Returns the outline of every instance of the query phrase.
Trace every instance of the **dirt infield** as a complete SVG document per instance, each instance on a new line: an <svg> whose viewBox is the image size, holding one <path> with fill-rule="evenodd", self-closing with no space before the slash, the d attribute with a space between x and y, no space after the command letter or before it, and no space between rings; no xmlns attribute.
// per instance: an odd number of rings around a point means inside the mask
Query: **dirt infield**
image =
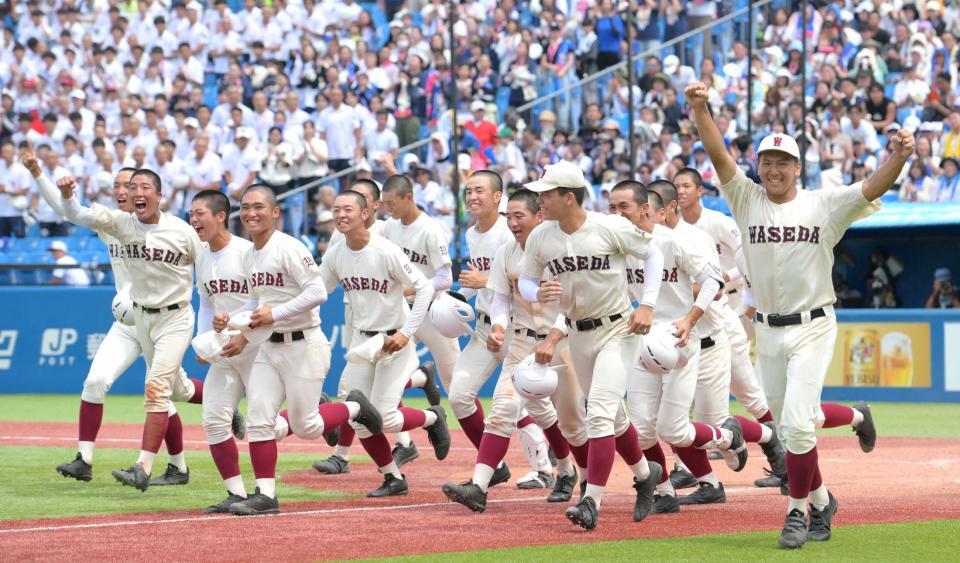
<svg viewBox="0 0 960 563"><path fill-rule="evenodd" d="M741 475L730 472L720 461L714 465L727 490L727 504L684 508L680 514L652 516L639 525L631 521L633 496L627 469L620 463L616 465L597 531L587 533L570 525L562 516L564 506L543 502L544 491L519 491L511 484L492 488L486 514L474 514L461 506L447 502L439 487L445 482L470 478L475 452L471 447L455 447L444 463L422 457L405 468L411 491L410 496L387 499L361 499L283 504L281 516L248 518L203 515L196 511L13 521L0 521L0 550L6 560L22 560L79 558L128 560L169 559L192 561L275 559L292 560L343 559L625 539L690 536L743 531L771 530L771 547L781 526L786 500L774 490L751 487L763 464L760 449L751 449L752 461ZM841 502L835 526L960 517L960 440L882 438L873 454L861 454L852 435L848 438L821 438L820 459L827 483ZM0 445L74 446L75 425L0 422ZM381 478L370 464L360 464L345 476L322 476L309 469L285 476L285 481L302 486L362 493L378 485ZM103 425L101 447L137 448L140 427L135 425ZM325 445L289 439L279 449L289 451L328 451ZM186 427L185 438L188 449L205 450L203 431L198 427ZM518 448L512 448L507 460L517 478L527 465ZM469 446L465 436L456 431L454 445ZM414 437L426 446L425 436Z"/></svg>

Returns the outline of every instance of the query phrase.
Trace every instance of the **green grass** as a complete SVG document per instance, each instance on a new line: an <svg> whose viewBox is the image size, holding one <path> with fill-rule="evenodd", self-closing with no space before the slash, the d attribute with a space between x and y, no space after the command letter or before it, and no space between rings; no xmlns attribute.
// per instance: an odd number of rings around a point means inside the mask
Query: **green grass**
<svg viewBox="0 0 960 563"><path fill-rule="evenodd" d="M496 562L513 561L554 563L558 561L637 561L641 559L651 561L709 561L733 558L738 561L807 561L811 560L838 561L957 561L956 541L960 533L960 520L944 520L895 524L847 526L835 528L833 540L826 543L809 543L800 551L788 551L777 548L777 532L760 532L716 535L687 538L633 540L474 551L419 557L394 558L387 561L444 561L472 563L487 561Z"/></svg>
<svg viewBox="0 0 960 563"><path fill-rule="evenodd" d="M872 403L871 405L880 436L954 438L960 435L960 408L955 404L923 403ZM76 422L79 402L79 395L0 395L0 420L23 421ZM125 395L110 395L105 403L104 423L142 423L144 416L141 396ZM201 410L199 405L177 403L184 424L201 424ZM847 428L822 430L821 435L833 435L848 436L851 431ZM424 408L428 405L424 399L404 399L405 404L412 407ZM744 414L742 407L737 403L731 403L731 413ZM453 428L459 428L457 421L452 415L447 419ZM488 412L490 407L489 399L483 399L484 407ZM449 413L449 405L443 402ZM240 407L245 411L245 404Z"/></svg>
<svg viewBox="0 0 960 563"><path fill-rule="evenodd" d="M110 474L111 470L128 467L135 458L135 451L128 449L99 448L95 451L93 480L85 483L62 477L55 473L56 465L70 460L76 455L75 448L0 446L0 474L12 477L0 481L0 520L179 510L199 510L204 506L218 502L226 496L226 491L208 451L186 451L187 461L191 471L189 488L177 487L152 487L145 493L120 485ZM319 455L283 452L278 461L277 495L281 502L350 498L357 495L287 485L282 479L282 473L306 469ZM248 455L240 454L241 467L249 493L254 489ZM162 452L157 459L155 474L166 468L166 455Z"/></svg>

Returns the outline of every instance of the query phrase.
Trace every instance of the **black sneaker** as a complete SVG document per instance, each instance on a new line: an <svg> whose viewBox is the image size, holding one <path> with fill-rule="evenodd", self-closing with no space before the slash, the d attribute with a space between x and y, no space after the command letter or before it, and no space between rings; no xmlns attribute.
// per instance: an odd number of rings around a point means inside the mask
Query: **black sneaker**
<svg viewBox="0 0 960 563"><path fill-rule="evenodd" d="M480 487L471 481L468 481L462 484L445 483L442 487L443 493L451 500L467 507L474 512L484 512L486 507L487 495Z"/></svg>
<svg viewBox="0 0 960 563"><path fill-rule="evenodd" d="M745 442L743 438L743 431L739 420L733 417L729 417L721 424L721 428L725 429L731 432L733 436L729 447L723 453L724 459L728 467L734 471L739 472L745 467L748 457L748 453Z"/></svg>
<svg viewBox="0 0 960 563"><path fill-rule="evenodd" d="M189 467L186 472L181 472L176 465L168 463L166 470L162 475L152 479L148 482L152 486L183 485L187 484L189 481Z"/></svg>
<svg viewBox="0 0 960 563"><path fill-rule="evenodd" d="M633 520L640 523L652 510L654 502L654 495L655 489L662 477L663 469L657 462L647 461L650 473L647 479L641 482L634 478L633 488L636 490L636 497L633 515Z"/></svg>
<svg viewBox="0 0 960 563"><path fill-rule="evenodd" d="M777 435L776 428L773 422L768 422L763 424L772 430L772 438L766 444L759 444L766 457L771 469L770 470L771 475L782 481L786 479L787 472L786 470L785 451Z"/></svg>
<svg viewBox="0 0 960 563"><path fill-rule="evenodd" d="M779 539L779 545L785 549L795 549L800 548L806 543L808 527L807 526L806 515L797 509L792 509L785 518L784 526Z"/></svg>
<svg viewBox="0 0 960 563"><path fill-rule="evenodd" d="M116 470L112 471L112 475L117 481L126 486L131 486L138 489L142 492L146 491L150 483L150 475L146 473L143 467L140 463L136 463L126 470Z"/></svg>
<svg viewBox="0 0 960 563"><path fill-rule="evenodd" d="M328 458L314 463L312 467L319 472L323 474L345 474L350 472L349 461L335 454Z"/></svg>
<svg viewBox="0 0 960 563"><path fill-rule="evenodd" d="M56 471L63 476L73 478L79 481L88 482L92 480L92 465L84 461L81 453L77 453L75 459L70 462L58 465Z"/></svg>
<svg viewBox="0 0 960 563"><path fill-rule="evenodd" d="M863 414L863 419L861 423L854 431L858 438L861 449L864 453L870 453L875 447L877 436L877 431L872 416L871 410L869 405L862 400L852 407Z"/></svg>
<svg viewBox="0 0 960 563"><path fill-rule="evenodd" d="M427 433L429 441L434 450L436 459L441 460L445 459L448 455L451 444L451 439L447 422L445 410L440 406L430 406L427 410L435 413L437 417L436 422L425 429Z"/></svg>
<svg viewBox="0 0 960 563"><path fill-rule="evenodd" d="M216 504L208 506L203 509L203 512L208 514L221 513L230 513L230 508L233 504L247 500L247 497L236 495L228 491L226 499Z"/></svg>
<svg viewBox="0 0 960 563"><path fill-rule="evenodd" d="M706 482L700 482L698 490L690 494L678 499L678 504L683 505L695 505L725 503L726 499L724 489L721 482L717 488L711 484Z"/></svg>
<svg viewBox="0 0 960 563"><path fill-rule="evenodd" d="M378 498L382 497L408 495L408 486L404 476L398 479L392 474L389 473L385 475L384 481L381 486L367 494L367 497Z"/></svg>
<svg viewBox="0 0 960 563"><path fill-rule="evenodd" d="M582 501L584 498L586 493L587 481L585 480L581 480L579 486L579 497L578 501Z"/></svg>
<svg viewBox="0 0 960 563"><path fill-rule="evenodd" d="M828 491L829 502L823 510L818 510L810 504L809 511L809 526L806 538L809 541L827 541L831 539L831 527L832 519L838 510L838 502L832 493Z"/></svg>
<svg viewBox="0 0 960 563"><path fill-rule="evenodd" d="M241 501L230 505L229 509L230 513L240 516L257 515L276 514L280 513L278 498L272 498L260 493L259 487L257 487L254 495L250 495L247 499Z"/></svg>
<svg viewBox="0 0 960 563"><path fill-rule="evenodd" d="M547 498L547 502L569 502L572 497L572 493L574 485L577 481L577 473L575 468L574 473L570 475L562 475L558 476L553 489Z"/></svg>
<svg viewBox="0 0 960 563"><path fill-rule="evenodd" d="M548 459L554 469L558 467L558 461L556 455L552 449L548 447Z"/></svg>
<svg viewBox="0 0 960 563"><path fill-rule="evenodd" d="M759 488L777 488L781 486L782 480L769 469L764 468L763 470L766 476L754 481L755 486Z"/></svg>
<svg viewBox="0 0 960 563"><path fill-rule="evenodd" d="M439 406L441 398L440 392L436 382L437 373L434 362L428 361L420 365L419 368L426 376L426 382L423 387L423 391L427 399L430 406Z"/></svg>
<svg viewBox="0 0 960 563"><path fill-rule="evenodd" d="M508 482L511 476L510 470L505 463L501 463L495 470L488 486L488 489L500 484Z"/></svg>
<svg viewBox="0 0 960 563"><path fill-rule="evenodd" d="M554 476L550 473L546 473L538 470L535 474L532 471L529 475L529 479L525 476L517 481L516 486L519 489L529 490L530 489L544 489L551 488L554 484Z"/></svg>
<svg viewBox="0 0 960 563"><path fill-rule="evenodd" d="M570 521L586 530L592 530L596 528L598 521L598 513L595 501L592 497L585 496L577 505L570 507L565 511L565 515Z"/></svg>
<svg viewBox="0 0 960 563"><path fill-rule="evenodd" d="M418 458L419 456L415 443L411 442L408 446L404 446L397 443L392 451L394 460L398 467L399 467Z"/></svg>
<svg viewBox="0 0 960 563"><path fill-rule="evenodd" d="M345 400L358 403L360 406L360 412L354 420L357 423L367 428L370 433L374 435L382 433L382 418L379 412L361 391L355 389L349 392Z"/></svg>
<svg viewBox="0 0 960 563"><path fill-rule="evenodd" d="M231 431L234 437L238 440L243 440L246 434L246 422L239 410L235 410L232 417L231 424Z"/></svg>
<svg viewBox="0 0 960 563"><path fill-rule="evenodd" d="M651 511L652 514L656 514L677 513L681 511L677 497L669 494L654 494L654 500L653 507Z"/></svg>
<svg viewBox="0 0 960 563"><path fill-rule="evenodd" d="M698 483L695 477L687 470L676 465L669 475L669 479L674 489L677 490L696 487Z"/></svg>

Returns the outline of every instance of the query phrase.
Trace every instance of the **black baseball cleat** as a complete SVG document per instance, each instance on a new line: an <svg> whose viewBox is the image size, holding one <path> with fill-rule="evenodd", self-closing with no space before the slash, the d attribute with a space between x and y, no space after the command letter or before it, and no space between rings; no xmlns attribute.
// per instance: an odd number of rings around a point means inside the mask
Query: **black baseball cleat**
<svg viewBox="0 0 960 563"><path fill-rule="evenodd" d="M746 464L748 457L748 453L745 441L744 442L742 427L739 421L735 417L730 417L721 424L721 428L728 430L733 434L729 448L724 453L724 459L728 467L737 472L742 471Z"/></svg>
<svg viewBox="0 0 960 563"><path fill-rule="evenodd" d="M244 497L228 492L226 499L216 504L211 505L204 508L203 512L208 514L223 513L230 513L230 507L234 504L241 502L246 501L248 497Z"/></svg>
<svg viewBox="0 0 960 563"><path fill-rule="evenodd" d="M70 462L58 465L56 471L63 476L73 478L79 481L88 482L92 480L92 465L84 461L81 453L77 453L75 459Z"/></svg>
<svg viewBox="0 0 960 563"><path fill-rule="evenodd" d="M389 473L385 475L384 481L381 486L367 494L367 497L378 498L382 497L408 495L408 486L402 474L400 479Z"/></svg>
<svg viewBox="0 0 960 563"><path fill-rule="evenodd" d="M124 485L133 487L138 489L142 492L146 491L150 483L150 475L146 473L143 467L140 463L136 463L126 470L116 470L112 471L113 477L119 482Z"/></svg>
<svg viewBox="0 0 960 563"><path fill-rule="evenodd" d="M674 489L677 490L696 487L698 483L695 477L687 470L676 465L669 475L669 479Z"/></svg>
<svg viewBox="0 0 960 563"><path fill-rule="evenodd" d="M838 510L839 504L833 494L828 491L829 502L823 510L818 510L811 504L809 508L809 526L806 538L809 541L827 541L831 539L831 529L832 519Z"/></svg>
<svg viewBox="0 0 960 563"><path fill-rule="evenodd" d="M260 493L259 487L257 487L254 494L249 496L247 499L231 504L229 508L229 512L235 515L242 516L258 515L279 514L280 511L278 499L274 497L270 497Z"/></svg>
<svg viewBox="0 0 960 563"><path fill-rule="evenodd" d="M793 509L788 514L785 519L784 525L779 540L780 547L786 549L795 549L800 548L806 543L808 528L805 514L797 509Z"/></svg>
<svg viewBox="0 0 960 563"><path fill-rule="evenodd" d="M763 471L766 476L758 479L754 481L755 486L759 488L776 488L781 486L782 480L769 469L764 468Z"/></svg>
<svg viewBox="0 0 960 563"><path fill-rule="evenodd" d="M425 428L430 443L434 449L436 460L444 460L448 455L451 444L451 439L447 422L445 410L440 406L430 406L427 410L435 413L437 417L436 422L430 426Z"/></svg>
<svg viewBox="0 0 960 563"><path fill-rule="evenodd" d="M427 399L430 406L439 406L441 398L440 392L436 382L437 373L435 363L428 361L420 365L419 369L423 372L426 377L426 381L423 387L423 391Z"/></svg>
<svg viewBox="0 0 960 563"><path fill-rule="evenodd" d="M853 408L858 411L863 415L863 420L854 431L858 437L861 450L865 453L871 452L875 447L877 437L877 433L870 407L866 402L860 400Z"/></svg>
<svg viewBox="0 0 960 563"><path fill-rule="evenodd" d="M565 512L565 516L576 525L581 527L588 531L596 528L598 521L598 513L595 501L592 497L586 496L576 505L568 508Z"/></svg>
<svg viewBox="0 0 960 563"><path fill-rule="evenodd" d="M663 468L656 462L648 461L650 473L646 480L641 482L634 478L633 488L636 490L636 498L634 507L633 518L634 522L641 522L645 517L651 513L654 503L654 493L657 485L661 480L663 472Z"/></svg>
<svg viewBox="0 0 960 563"><path fill-rule="evenodd" d="M345 474L350 472L349 461L335 454L328 458L314 463L312 467L320 473L333 475L338 474Z"/></svg>
<svg viewBox="0 0 960 563"><path fill-rule="evenodd" d="M548 459L551 464L551 466L555 468L558 467L558 461L556 455L552 449L548 447L547 454L548 452Z"/></svg>
<svg viewBox="0 0 960 563"><path fill-rule="evenodd" d="M785 456L785 451L777 435L775 426L773 422L763 423L772 430L772 437L766 444L759 444L771 468L771 475L781 480L785 480L787 475Z"/></svg>
<svg viewBox="0 0 960 563"><path fill-rule="evenodd" d="M678 504L683 505L695 505L723 503L726 501L725 492L721 482L716 488L712 484L705 482L700 482L697 491L678 499Z"/></svg>
<svg viewBox="0 0 960 563"><path fill-rule="evenodd" d="M530 489L542 489L551 488L554 484L554 477L552 474L538 471L535 476L530 475L529 479L525 477L517 481L516 486L519 489L529 490Z"/></svg>
<svg viewBox="0 0 960 563"><path fill-rule="evenodd" d="M443 485L442 491L450 500L463 505L475 512L484 512L486 507L487 495L480 487L471 481L468 481L462 484L447 483Z"/></svg>
<svg viewBox="0 0 960 563"><path fill-rule="evenodd" d="M573 487L577 481L577 473L575 468L574 473L570 475L559 475L556 479L553 489L547 498L547 502L569 502L572 497Z"/></svg>
<svg viewBox="0 0 960 563"><path fill-rule="evenodd" d="M360 407L360 411L354 421L363 426L372 434L376 435L382 433L382 418L380 413L361 391L355 389L350 391L345 400L358 403Z"/></svg>
<svg viewBox="0 0 960 563"><path fill-rule="evenodd" d="M681 511L677 497L669 494L656 494L654 497L654 503L651 512L653 514L677 513Z"/></svg>
<svg viewBox="0 0 960 563"><path fill-rule="evenodd" d="M149 481L150 486L184 485L189 482L189 467L186 472L181 472L176 465L168 463L167 467L164 473L160 476L153 478Z"/></svg>
<svg viewBox="0 0 960 563"><path fill-rule="evenodd" d="M407 447L397 443L392 451L394 460L398 467L399 467L420 457L415 444L411 441Z"/></svg>
<svg viewBox="0 0 960 563"><path fill-rule="evenodd" d="M579 486L579 497L578 502L583 500L585 496L586 492L587 482L586 480L581 480Z"/></svg>
<svg viewBox="0 0 960 563"><path fill-rule="evenodd" d="M511 476L511 473L508 467L505 463L502 463L495 469L487 489L494 487L493 486L508 482Z"/></svg>
<svg viewBox="0 0 960 563"><path fill-rule="evenodd" d="M239 410L235 410L232 417L231 424L231 431L234 437L238 440L243 440L246 434L246 423L245 419Z"/></svg>
<svg viewBox="0 0 960 563"><path fill-rule="evenodd" d="M708 452L708 460L723 460L724 458L723 453L718 450L711 450L709 451Z"/></svg>

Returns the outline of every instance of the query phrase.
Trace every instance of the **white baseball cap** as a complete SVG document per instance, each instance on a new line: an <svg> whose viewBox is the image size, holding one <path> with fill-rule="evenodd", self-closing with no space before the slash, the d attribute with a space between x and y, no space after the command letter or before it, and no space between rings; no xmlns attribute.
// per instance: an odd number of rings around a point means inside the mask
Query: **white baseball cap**
<svg viewBox="0 0 960 563"><path fill-rule="evenodd" d="M757 153L759 155L767 151L777 151L785 153L793 157L798 160L800 159L800 153L798 145L795 139L790 135L778 133L774 133L763 138L758 148Z"/></svg>
<svg viewBox="0 0 960 563"><path fill-rule="evenodd" d="M202 6L199 2L195 1L191 1L186 5L186 9L200 12L204 11Z"/></svg>
<svg viewBox="0 0 960 563"><path fill-rule="evenodd" d="M472 112L481 111L486 111L486 106L484 102L480 100L476 100L471 103L470 108Z"/></svg>
<svg viewBox="0 0 960 563"><path fill-rule="evenodd" d="M72 98L80 100L84 100L86 99L86 95L84 91L79 89L75 89L71 91L70 96Z"/></svg>
<svg viewBox="0 0 960 563"><path fill-rule="evenodd" d="M193 117L186 117L183 122L183 127L185 128L190 127L195 128L199 128L199 122L197 118Z"/></svg>
<svg viewBox="0 0 960 563"><path fill-rule="evenodd" d="M328 210L324 210L326 211L321 212L317 220L318 223L329 222L333 221L334 219L332 212Z"/></svg>
<svg viewBox="0 0 960 563"><path fill-rule="evenodd" d="M672 74L677 71L680 64L679 58L675 55L669 55L664 59L663 64L663 69L666 74Z"/></svg>
<svg viewBox="0 0 960 563"><path fill-rule="evenodd" d="M235 135L235 138L238 139L244 138L249 140L253 138L253 129L250 127L242 126L237 128Z"/></svg>
<svg viewBox="0 0 960 563"><path fill-rule="evenodd" d="M573 188L586 189L588 184L585 179L582 169L573 162L562 160L554 164L545 166L544 172L539 180L530 183L524 184L525 188L537 193L547 192L557 188Z"/></svg>
<svg viewBox="0 0 960 563"><path fill-rule="evenodd" d="M57 240L53 240L50 244L48 248L49 251L56 251L67 252L68 250L67 245L63 241Z"/></svg>

